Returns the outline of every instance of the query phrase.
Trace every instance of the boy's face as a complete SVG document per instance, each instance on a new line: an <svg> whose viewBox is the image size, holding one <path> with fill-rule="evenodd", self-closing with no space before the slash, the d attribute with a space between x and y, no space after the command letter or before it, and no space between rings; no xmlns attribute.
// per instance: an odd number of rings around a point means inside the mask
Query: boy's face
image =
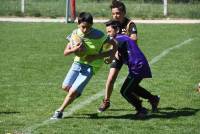
<svg viewBox="0 0 200 134"><path fill-rule="evenodd" d="M78 25L80 29L84 34L85 34L89 33L92 27L92 24L90 24L86 22L82 22Z"/></svg>
<svg viewBox="0 0 200 134"><path fill-rule="evenodd" d="M118 21L122 22L124 18L125 14L122 12L117 8L112 8L111 13L112 11L112 18Z"/></svg>
<svg viewBox="0 0 200 134"><path fill-rule="evenodd" d="M106 29L107 35L109 35L111 37L115 37L117 34L117 29L116 31L113 27L112 29L112 26L107 26Z"/></svg>

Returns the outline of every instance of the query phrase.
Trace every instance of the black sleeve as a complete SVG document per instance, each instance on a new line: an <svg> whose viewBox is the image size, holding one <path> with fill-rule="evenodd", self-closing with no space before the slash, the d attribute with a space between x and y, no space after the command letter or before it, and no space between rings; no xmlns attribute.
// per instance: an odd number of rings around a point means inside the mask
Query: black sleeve
<svg viewBox="0 0 200 134"><path fill-rule="evenodd" d="M119 70L120 70L123 64L122 60L119 60L115 58L112 62L110 66L110 68L115 68Z"/></svg>
<svg viewBox="0 0 200 134"><path fill-rule="evenodd" d="M127 28L129 35L132 34L137 34L137 28L135 23L131 21L127 27Z"/></svg>

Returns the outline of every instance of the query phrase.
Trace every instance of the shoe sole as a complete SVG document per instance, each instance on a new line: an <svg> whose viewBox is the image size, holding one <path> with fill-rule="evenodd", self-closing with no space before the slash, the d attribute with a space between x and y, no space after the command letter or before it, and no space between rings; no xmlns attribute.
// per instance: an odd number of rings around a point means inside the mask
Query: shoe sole
<svg viewBox="0 0 200 134"><path fill-rule="evenodd" d="M59 120L63 118L55 118L51 117L50 120Z"/></svg>
<svg viewBox="0 0 200 134"><path fill-rule="evenodd" d="M98 114L99 113L105 112L103 111L97 110Z"/></svg>
<svg viewBox="0 0 200 134"><path fill-rule="evenodd" d="M102 111L98 109L97 112L100 113L104 112L110 107L106 108L106 109Z"/></svg>

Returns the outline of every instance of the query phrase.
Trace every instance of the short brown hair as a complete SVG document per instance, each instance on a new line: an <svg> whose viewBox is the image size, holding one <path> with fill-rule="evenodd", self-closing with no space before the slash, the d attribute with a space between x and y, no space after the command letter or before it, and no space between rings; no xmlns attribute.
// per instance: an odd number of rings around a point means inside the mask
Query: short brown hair
<svg viewBox="0 0 200 134"><path fill-rule="evenodd" d="M126 7L123 2L122 2L118 0L113 0L111 6L110 4L111 11L113 8L117 8L122 12L126 14Z"/></svg>
<svg viewBox="0 0 200 134"><path fill-rule="evenodd" d="M78 24L83 23L81 22L86 22L90 24L93 24L93 18L91 14L87 12L81 12L78 17Z"/></svg>

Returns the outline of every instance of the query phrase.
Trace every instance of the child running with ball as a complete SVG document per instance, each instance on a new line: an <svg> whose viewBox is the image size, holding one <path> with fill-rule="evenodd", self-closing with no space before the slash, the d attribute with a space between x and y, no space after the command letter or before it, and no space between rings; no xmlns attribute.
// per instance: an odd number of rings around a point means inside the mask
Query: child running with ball
<svg viewBox="0 0 200 134"><path fill-rule="evenodd" d="M55 112L51 119L61 119L63 116L63 112L66 107L73 102L76 98L80 96L84 88L87 84L91 78L95 71L100 59L102 60L105 57L107 57L105 62L110 63L113 59L117 49L115 41L109 39L108 36L99 30L92 28L93 22L93 18L91 14L86 12L83 12L79 14L78 19L78 29L76 29L66 38L70 41L67 45L64 51L64 55L66 56L72 53L75 53L76 57L75 55L74 61L63 82L62 87L64 90L68 92L68 93L64 100L62 104ZM110 49L106 51L102 51L104 45L108 45Z"/></svg>

